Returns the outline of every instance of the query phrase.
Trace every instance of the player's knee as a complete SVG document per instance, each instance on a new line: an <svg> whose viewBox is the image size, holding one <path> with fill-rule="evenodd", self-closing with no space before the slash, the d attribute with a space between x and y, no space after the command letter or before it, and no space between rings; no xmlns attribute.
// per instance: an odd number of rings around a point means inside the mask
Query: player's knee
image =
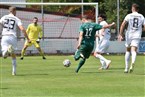
<svg viewBox="0 0 145 97"><path fill-rule="evenodd" d="M76 61L79 60L80 57L76 56L74 56L74 60Z"/></svg>

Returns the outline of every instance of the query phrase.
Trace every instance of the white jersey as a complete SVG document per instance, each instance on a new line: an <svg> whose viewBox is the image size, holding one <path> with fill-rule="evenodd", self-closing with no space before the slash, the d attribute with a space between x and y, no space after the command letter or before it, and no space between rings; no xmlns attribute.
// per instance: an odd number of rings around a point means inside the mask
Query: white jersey
<svg viewBox="0 0 145 97"><path fill-rule="evenodd" d="M127 15L124 20L128 22L128 25L126 33L126 38L131 38L132 39L136 38L140 39L141 38L142 30L142 26L145 25L145 20L143 15L138 13L139 12L134 12L132 13Z"/></svg>
<svg viewBox="0 0 145 97"><path fill-rule="evenodd" d="M3 36L8 35L14 35L16 38L16 30L17 26L23 25L22 24L21 20L12 14L7 15L3 16L0 20L0 22L3 26L2 34Z"/></svg>
<svg viewBox="0 0 145 97"><path fill-rule="evenodd" d="M100 32L99 30L99 34L102 35L104 35L102 36L106 39L110 39L111 35L110 37L110 29L108 28L106 28L103 33ZM101 21L103 22L100 22L100 25L104 26L109 24L105 21Z"/></svg>

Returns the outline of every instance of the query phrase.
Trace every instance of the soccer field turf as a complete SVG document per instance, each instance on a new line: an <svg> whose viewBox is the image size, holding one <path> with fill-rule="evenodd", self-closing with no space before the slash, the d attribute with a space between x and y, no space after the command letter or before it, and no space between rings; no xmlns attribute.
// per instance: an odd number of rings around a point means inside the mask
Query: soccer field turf
<svg viewBox="0 0 145 97"><path fill-rule="evenodd" d="M144 95L145 89L145 67L145 57L140 55L137 56L136 64L135 65L135 69L133 73L124 74L124 56L111 55L107 56L104 56L112 60L112 63L109 69L110 70L105 70L99 71L98 69L100 66L99 60L94 58L95 57L91 56L80 70L78 74L74 73L77 66L78 61L75 62L73 59L73 56L46 56L47 60L43 60L40 56L33 56L25 57L24 60L20 60L18 56L17 61L18 64L17 69L17 76L12 76L11 73L11 58L3 59L1 57L0 72L1 79L0 93L0 97L145 97L145 93ZM70 59L71 63L72 63L70 67L67 67L69 68L64 67L62 63L64 59Z"/></svg>

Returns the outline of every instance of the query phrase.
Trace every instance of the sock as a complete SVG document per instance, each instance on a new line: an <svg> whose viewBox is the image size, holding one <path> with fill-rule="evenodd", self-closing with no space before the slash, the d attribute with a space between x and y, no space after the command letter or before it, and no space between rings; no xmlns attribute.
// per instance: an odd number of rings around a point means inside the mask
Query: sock
<svg viewBox="0 0 145 97"><path fill-rule="evenodd" d="M137 53L134 51L131 52L132 56L132 64L136 63L135 62Z"/></svg>
<svg viewBox="0 0 145 97"><path fill-rule="evenodd" d="M126 51L125 56L125 68L128 69L130 57L130 52Z"/></svg>
<svg viewBox="0 0 145 97"><path fill-rule="evenodd" d="M25 57L24 56L26 50L22 49L21 53L21 57Z"/></svg>
<svg viewBox="0 0 145 97"><path fill-rule="evenodd" d="M79 50L76 50L74 57L75 61L76 61L80 59L80 54Z"/></svg>
<svg viewBox="0 0 145 97"><path fill-rule="evenodd" d="M12 59L12 72L15 73L16 73L16 59L14 59L16 58Z"/></svg>
<svg viewBox="0 0 145 97"><path fill-rule="evenodd" d="M78 72L83 65L85 63L86 59L81 59L76 70L77 74Z"/></svg>
<svg viewBox="0 0 145 97"><path fill-rule="evenodd" d="M101 60L100 61L100 62L102 66L101 67L105 69L106 68L106 64L105 61Z"/></svg>
<svg viewBox="0 0 145 97"><path fill-rule="evenodd" d="M106 58L99 54L98 55L97 53L95 57L100 59L101 60L106 62L108 60Z"/></svg>
<svg viewBox="0 0 145 97"><path fill-rule="evenodd" d="M40 55L43 56L44 56L44 54L42 50L40 50Z"/></svg>

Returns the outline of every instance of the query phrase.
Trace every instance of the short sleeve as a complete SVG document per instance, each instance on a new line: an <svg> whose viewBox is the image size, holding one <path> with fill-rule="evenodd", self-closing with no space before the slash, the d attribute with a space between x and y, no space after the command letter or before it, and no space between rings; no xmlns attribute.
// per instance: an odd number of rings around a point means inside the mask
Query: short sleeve
<svg viewBox="0 0 145 97"><path fill-rule="evenodd" d="M20 20L18 17L16 21L18 26L21 26L22 24L21 20Z"/></svg>
<svg viewBox="0 0 145 97"><path fill-rule="evenodd" d="M130 15L128 15L123 19L128 22L129 20Z"/></svg>
<svg viewBox="0 0 145 97"><path fill-rule="evenodd" d="M4 18L3 16L0 20L0 24L3 24Z"/></svg>
<svg viewBox="0 0 145 97"><path fill-rule="evenodd" d="M83 26L81 24L79 31L79 32L83 32Z"/></svg>
<svg viewBox="0 0 145 97"><path fill-rule="evenodd" d="M103 26L98 24L96 24L95 27L96 30L98 30L102 29Z"/></svg>

